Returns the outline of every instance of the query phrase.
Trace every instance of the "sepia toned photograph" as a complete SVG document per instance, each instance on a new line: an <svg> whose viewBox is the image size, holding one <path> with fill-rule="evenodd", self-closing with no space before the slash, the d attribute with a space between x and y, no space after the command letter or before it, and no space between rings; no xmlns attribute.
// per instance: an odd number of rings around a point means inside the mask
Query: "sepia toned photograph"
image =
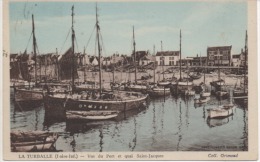
<svg viewBox="0 0 260 162"><path fill-rule="evenodd" d="M4 160L11 160L257 160L257 74L256 1L239 0L235 1L194 1L148 1L40 1L4 0L3 5L3 37L3 55L4 75L3 79L4 123Z"/></svg>

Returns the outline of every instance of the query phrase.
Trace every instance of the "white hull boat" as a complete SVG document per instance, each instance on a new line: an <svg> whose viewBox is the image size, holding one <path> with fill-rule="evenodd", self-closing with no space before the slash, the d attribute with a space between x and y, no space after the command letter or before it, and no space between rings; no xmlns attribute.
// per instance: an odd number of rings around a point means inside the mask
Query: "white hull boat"
<svg viewBox="0 0 260 162"><path fill-rule="evenodd" d="M234 111L234 105L232 104L228 104L230 105L224 105L217 108L209 109L207 110L208 114L208 118L223 118L228 116L233 115Z"/></svg>
<svg viewBox="0 0 260 162"><path fill-rule="evenodd" d="M68 119L72 119L89 120L105 120L112 119L118 116L119 111L66 111L66 118Z"/></svg>

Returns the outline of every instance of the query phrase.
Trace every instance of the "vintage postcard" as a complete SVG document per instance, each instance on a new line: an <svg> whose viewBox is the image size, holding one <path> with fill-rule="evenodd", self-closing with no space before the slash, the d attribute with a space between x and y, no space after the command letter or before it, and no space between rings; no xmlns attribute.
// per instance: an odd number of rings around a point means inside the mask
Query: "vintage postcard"
<svg viewBox="0 0 260 162"><path fill-rule="evenodd" d="M257 95L257 9L256 0L206 0L124 1L106 0L89 1L79 0L75 1L57 0L52 1L24 0L3 0L3 64L4 68L3 87L3 128L4 160L173 160L258 160Z"/></svg>

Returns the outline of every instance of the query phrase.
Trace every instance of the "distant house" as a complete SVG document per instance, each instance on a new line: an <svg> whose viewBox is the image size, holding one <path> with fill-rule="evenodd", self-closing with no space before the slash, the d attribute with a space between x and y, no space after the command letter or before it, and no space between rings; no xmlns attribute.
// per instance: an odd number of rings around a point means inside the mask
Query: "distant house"
<svg viewBox="0 0 260 162"><path fill-rule="evenodd" d="M242 54L236 54L232 55L232 66L237 67L239 67L241 63L240 56Z"/></svg>
<svg viewBox="0 0 260 162"><path fill-rule="evenodd" d="M93 66L99 65L99 58L95 56L91 56L89 60L91 65L95 65ZM101 57L101 64L103 60L103 57Z"/></svg>
<svg viewBox="0 0 260 162"><path fill-rule="evenodd" d="M142 65L146 65L152 62L153 62L157 61L155 60L155 56L151 55L147 55L143 57L139 60L139 65L141 66Z"/></svg>
<svg viewBox="0 0 260 162"><path fill-rule="evenodd" d="M241 53L240 54L236 54L232 55L232 65L235 67L240 67L243 66L241 67L245 66L245 51L244 53L243 49L241 49ZM246 65L248 65L248 57L247 55L246 61Z"/></svg>
<svg viewBox="0 0 260 162"><path fill-rule="evenodd" d="M180 52L178 51L159 51L161 52L157 52L156 55L156 60L157 64L161 66L166 65L171 65L169 66L176 65L177 65L178 60L179 62L180 56Z"/></svg>
<svg viewBox="0 0 260 162"><path fill-rule="evenodd" d="M139 63L141 59L149 54L149 52L147 51L136 51L135 56L136 54L136 61L139 65L141 63ZM133 60L135 58L134 55L135 54L132 54Z"/></svg>
<svg viewBox="0 0 260 162"><path fill-rule="evenodd" d="M104 57L102 63L103 66L107 66L111 65L111 57Z"/></svg>
<svg viewBox="0 0 260 162"><path fill-rule="evenodd" d="M211 66L217 66L219 64L221 66L230 66L232 61L231 58L232 60L231 56L231 52L232 46L217 46L213 47L208 47L207 49L207 53L208 65Z"/></svg>

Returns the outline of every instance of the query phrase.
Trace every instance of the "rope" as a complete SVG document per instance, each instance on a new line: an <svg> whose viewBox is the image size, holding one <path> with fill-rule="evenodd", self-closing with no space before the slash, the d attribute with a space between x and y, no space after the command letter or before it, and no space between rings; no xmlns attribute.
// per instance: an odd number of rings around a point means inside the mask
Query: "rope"
<svg viewBox="0 0 260 162"><path fill-rule="evenodd" d="M70 33L70 28L69 31L63 44L60 51L59 50L59 54L60 54L67 40Z"/></svg>
<svg viewBox="0 0 260 162"><path fill-rule="evenodd" d="M77 50L78 53L79 51L78 45L77 41L76 36L75 34L75 39Z"/></svg>
<svg viewBox="0 0 260 162"><path fill-rule="evenodd" d="M89 39L87 43L86 48L86 50L90 42L90 38L91 39L94 32L96 28L96 25L94 25L94 27Z"/></svg>
<svg viewBox="0 0 260 162"><path fill-rule="evenodd" d="M31 39L33 33L31 31L31 34L28 41L27 45L25 50L27 51L28 46Z"/></svg>
<svg viewBox="0 0 260 162"><path fill-rule="evenodd" d="M102 34L101 36L101 32L100 34L101 42L105 56L106 54L106 52L104 44Z"/></svg>

